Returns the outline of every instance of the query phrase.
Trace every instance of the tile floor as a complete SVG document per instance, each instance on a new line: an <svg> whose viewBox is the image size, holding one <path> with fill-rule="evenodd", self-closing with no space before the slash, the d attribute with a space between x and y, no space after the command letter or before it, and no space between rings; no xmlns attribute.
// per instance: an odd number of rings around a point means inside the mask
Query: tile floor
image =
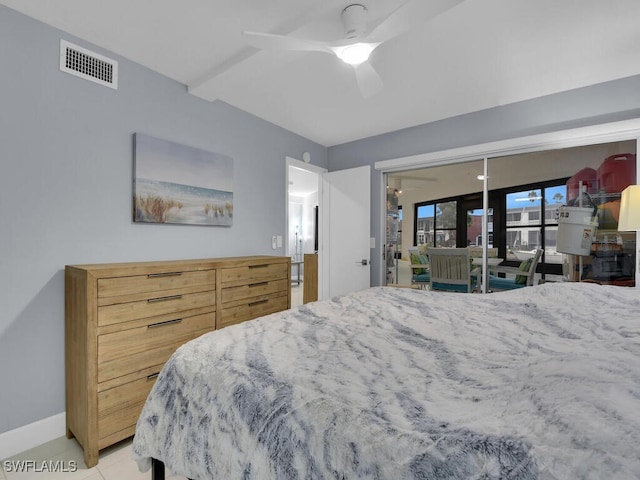
<svg viewBox="0 0 640 480"><path fill-rule="evenodd" d="M151 472L140 473L136 464L131 457L132 439L127 440L101 451L98 465L92 468L87 468L84 463L82 449L74 439L68 439L61 437L43 445L9 458L0 462L0 480L142 480L151 478ZM303 287L301 282L300 285L293 284L291 289L292 295L292 308L302 304L303 294ZM181 480L185 477L172 477L167 471L166 480ZM46 471L48 466L62 470L67 471L50 472ZM73 464L77 466L77 470L71 472Z"/></svg>
<svg viewBox="0 0 640 480"><path fill-rule="evenodd" d="M151 472L141 473L131 456L132 440L126 440L101 451L98 465L91 468L86 467L83 458L83 451L75 440L61 437L45 444L2 461L0 471L0 480L143 480L151 478ZM172 476L166 471L166 480L182 480L185 478ZM53 470L58 469L57 473L46 469ZM74 464L78 469L73 468Z"/></svg>
<svg viewBox="0 0 640 480"><path fill-rule="evenodd" d="M295 307L303 304L303 286L302 282L297 286L296 283L292 283L291 290L291 307Z"/></svg>

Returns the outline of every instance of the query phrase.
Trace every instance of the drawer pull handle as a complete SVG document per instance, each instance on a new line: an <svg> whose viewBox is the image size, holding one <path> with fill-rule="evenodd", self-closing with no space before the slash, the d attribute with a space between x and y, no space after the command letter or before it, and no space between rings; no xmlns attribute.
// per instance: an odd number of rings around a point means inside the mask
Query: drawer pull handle
<svg viewBox="0 0 640 480"><path fill-rule="evenodd" d="M176 319L166 321L150 324L146 327L149 328L155 328L169 325L173 324L177 324L181 322L183 318L180 318Z"/></svg>
<svg viewBox="0 0 640 480"><path fill-rule="evenodd" d="M269 266L269 264L261 264L257 265L250 265L249 268L251 269L260 268L264 268Z"/></svg>
<svg viewBox="0 0 640 480"><path fill-rule="evenodd" d="M270 300L266 299L263 299L265 300L261 300L249 303L248 306L250 307L265 303L266 303Z"/></svg>
<svg viewBox="0 0 640 480"><path fill-rule="evenodd" d="M160 273L148 274L147 277L150 278L161 277L178 276L182 275L182 272L163 272L165 273Z"/></svg>
<svg viewBox="0 0 640 480"><path fill-rule="evenodd" d="M164 301L181 299L183 295L173 295L171 296L161 297L149 299L146 301L149 303L159 302Z"/></svg>
<svg viewBox="0 0 640 480"><path fill-rule="evenodd" d="M156 372L156 373L148 375L146 378L148 379L146 380L152 380L158 377L159 376L159 372Z"/></svg>
<svg viewBox="0 0 640 480"><path fill-rule="evenodd" d="M265 281L264 282L260 282L249 284L248 287L252 288L254 287L268 285L269 282Z"/></svg>

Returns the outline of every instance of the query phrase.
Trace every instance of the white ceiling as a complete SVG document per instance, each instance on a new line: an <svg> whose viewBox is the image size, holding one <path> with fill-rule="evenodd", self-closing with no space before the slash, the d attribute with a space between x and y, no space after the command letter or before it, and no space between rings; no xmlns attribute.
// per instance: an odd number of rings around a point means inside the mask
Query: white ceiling
<svg viewBox="0 0 640 480"><path fill-rule="evenodd" d="M383 92L364 100L358 90L352 67L325 53L259 51L247 46L240 32L247 30L293 35L320 40L336 40L342 37L340 13L350 0L0 0L3 4L145 66L188 86L190 93L211 101L219 99L324 145L329 146L469 112L624 77L640 74L640 0L465 0L430 21L417 22L417 27L379 46L372 55L371 63L385 82ZM370 24L379 21L407 0L357 0L368 8ZM412 0L418 2L452 2L460 0Z"/></svg>

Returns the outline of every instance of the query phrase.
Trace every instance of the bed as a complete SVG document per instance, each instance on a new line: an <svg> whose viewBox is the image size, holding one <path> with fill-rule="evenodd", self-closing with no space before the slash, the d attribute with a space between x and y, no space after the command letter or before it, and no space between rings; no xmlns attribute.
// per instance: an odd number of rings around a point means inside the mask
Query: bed
<svg viewBox="0 0 640 480"><path fill-rule="evenodd" d="M148 471L155 458L176 475L199 479L640 479L640 290L591 284L547 284L488 295L448 293L380 286L325 301L320 301L206 334L180 347L163 368L139 418L132 453L141 471Z"/></svg>

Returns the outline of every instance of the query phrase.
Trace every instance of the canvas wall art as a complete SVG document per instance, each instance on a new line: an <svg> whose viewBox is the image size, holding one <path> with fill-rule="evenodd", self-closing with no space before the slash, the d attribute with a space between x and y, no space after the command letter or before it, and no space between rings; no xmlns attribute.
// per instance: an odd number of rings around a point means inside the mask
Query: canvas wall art
<svg viewBox="0 0 640 480"><path fill-rule="evenodd" d="M227 156L136 133L134 137L134 172L133 176L134 222L223 226L231 226L233 221L233 159Z"/></svg>

